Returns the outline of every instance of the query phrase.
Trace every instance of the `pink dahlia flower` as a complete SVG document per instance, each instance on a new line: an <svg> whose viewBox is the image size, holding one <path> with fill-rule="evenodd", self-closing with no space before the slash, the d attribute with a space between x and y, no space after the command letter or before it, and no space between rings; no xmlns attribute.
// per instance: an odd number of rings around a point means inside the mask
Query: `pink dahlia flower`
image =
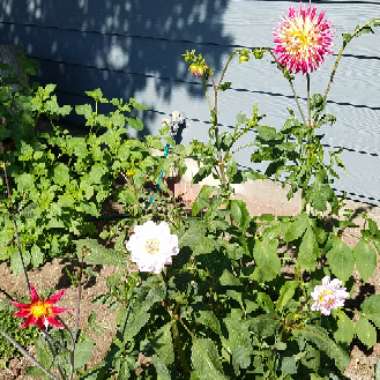
<svg viewBox="0 0 380 380"><path fill-rule="evenodd" d="M320 311L324 315L330 316L331 310L344 306L344 302L349 296L349 294L343 286L341 281L337 279L330 280L330 276L325 276L322 280L322 284L315 287L311 295L314 302L311 307L311 310L316 311Z"/></svg>
<svg viewBox="0 0 380 380"><path fill-rule="evenodd" d="M332 53L331 49L333 36L332 32L331 25L325 18L324 12L317 14L317 8L310 6L306 8L301 6L297 9L290 7L287 16L283 17L281 21L274 31L274 41L275 45L274 52L277 58L278 63L287 68L290 72L295 73L301 72L305 74L316 70L323 61L325 56Z"/></svg>

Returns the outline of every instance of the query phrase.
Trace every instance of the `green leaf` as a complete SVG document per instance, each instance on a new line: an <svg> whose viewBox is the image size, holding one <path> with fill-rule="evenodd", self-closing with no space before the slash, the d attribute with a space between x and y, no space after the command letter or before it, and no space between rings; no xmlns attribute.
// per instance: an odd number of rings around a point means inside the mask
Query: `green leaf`
<svg viewBox="0 0 380 380"><path fill-rule="evenodd" d="M158 340L156 341L157 347L155 350L163 364L167 366L171 365L174 361L174 354L172 337L171 330L171 321L163 326L158 330L156 335Z"/></svg>
<svg viewBox="0 0 380 380"><path fill-rule="evenodd" d="M33 175L27 173L23 173L15 178L15 181L17 185L18 190L21 192L29 192L33 191L34 187L35 187L34 183L34 179Z"/></svg>
<svg viewBox="0 0 380 380"><path fill-rule="evenodd" d="M377 327L378 328L380 328L380 294L376 294L370 296L364 300L363 304L361 306L362 315L371 320Z"/></svg>
<svg viewBox="0 0 380 380"><path fill-rule="evenodd" d="M268 314L263 314L251 319L250 320L249 322L254 333L260 337L265 338L274 335L280 323L277 316L273 314L267 313Z"/></svg>
<svg viewBox="0 0 380 380"><path fill-rule="evenodd" d="M210 310L202 310L200 311L199 312L199 317L196 317L196 322L201 324L209 328L214 332L219 335L222 335L220 323L214 312Z"/></svg>
<svg viewBox="0 0 380 380"><path fill-rule="evenodd" d="M349 358L348 354L339 347L329 336L326 330L320 327L309 325L300 330L293 330L293 334L296 336L301 336L301 337L317 346L318 349L326 353L326 355L334 361L338 369L342 372L346 369L349 363Z"/></svg>
<svg viewBox="0 0 380 380"><path fill-rule="evenodd" d="M70 181L69 169L65 164L61 163L57 165L54 170L54 175L53 179L55 183L61 186L62 185L68 184Z"/></svg>
<svg viewBox="0 0 380 380"><path fill-rule="evenodd" d="M308 227L303 237L299 250L297 262L301 269L312 272L316 268L317 260L319 256L319 249L317 241L312 228Z"/></svg>
<svg viewBox="0 0 380 380"><path fill-rule="evenodd" d="M308 218L308 216L304 213L296 217L296 219L290 224L285 233L284 237L286 242L288 243L295 240L299 239L304 233L310 224Z"/></svg>
<svg viewBox="0 0 380 380"><path fill-rule="evenodd" d="M37 245L33 245L32 249L31 250L31 262L33 267L36 268L40 266L43 263L44 259L44 254L41 250Z"/></svg>
<svg viewBox="0 0 380 380"><path fill-rule="evenodd" d="M231 200L230 206L231 208L231 215L233 220L241 229L245 230L248 228L250 221L250 217L249 212L244 201L238 200Z"/></svg>
<svg viewBox="0 0 380 380"><path fill-rule="evenodd" d="M253 273L253 279L259 282L263 282L270 281L277 277L280 272L281 268L281 262L277 254L278 240L275 239L271 240L257 241L254 248L253 252L253 256L255 261L256 267Z"/></svg>
<svg viewBox="0 0 380 380"><path fill-rule="evenodd" d="M278 140L282 140L283 138L282 134L277 132L277 130L275 128L267 126L257 126L256 129L258 133L258 137L262 140L267 142L268 141Z"/></svg>
<svg viewBox="0 0 380 380"><path fill-rule="evenodd" d="M291 357L283 357L281 365L281 370L284 375L289 375L296 374L297 372L297 361L295 357L293 356Z"/></svg>
<svg viewBox="0 0 380 380"><path fill-rule="evenodd" d="M242 320L240 312L233 310L230 317L224 319L225 324L228 332L228 339L224 340L223 344L228 350L232 356L232 364L236 375L240 375L240 369L245 369L249 367L251 363L251 355L253 354L252 343L250 337L249 326L249 322Z"/></svg>
<svg viewBox="0 0 380 380"><path fill-rule="evenodd" d="M377 265L377 257L376 253L372 250L367 242L361 239L357 244L353 250L355 261L356 267L360 274L363 281L367 281L371 277L375 270Z"/></svg>
<svg viewBox="0 0 380 380"><path fill-rule="evenodd" d="M214 191L214 188L206 185L207 186L203 186L192 206L192 214L193 216L197 216L202 210L209 207L210 205L210 201L209 199L211 195Z"/></svg>
<svg viewBox="0 0 380 380"><path fill-rule="evenodd" d="M280 311L281 312L287 304L294 296L296 290L298 286L298 281L286 281L280 290L280 294L276 304L276 309Z"/></svg>
<svg viewBox="0 0 380 380"><path fill-rule="evenodd" d="M88 361L90 360L94 346L94 342L87 338L76 344L74 355L75 359L75 366L74 364L75 369L79 369L85 366Z"/></svg>
<svg viewBox="0 0 380 380"><path fill-rule="evenodd" d="M226 268L219 279L220 284L223 286L240 286L241 284L239 278L234 275L229 271Z"/></svg>
<svg viewBox="0 0 380 380"><path fill-rule="evenodd" d="M165 295L165 289L163 284L159 283L155 283L153 284L146 284L147 287L152 286L146 294L145 290L141 293L139 297L129 304L129 306L126 312L126 318L125 323L122 325L125 326L124 333L124 341L133 341L134 338L146 324L150 320L150 315L149 310L158 302L162 301Z"/></svg>
<svg viewBox="0 0 380 380"><path fill-rule="evenodd" d="M368 319L361 317L355 324L355 331L358 337L363 344L364 344L369 348L373 347L376 344L377 336L376 328L368 321Z"/></svg>
<svg viewBox="0 0 380 380"><path fill-rule="evenodd" d="M194 255L199 255L212 253L215 248L215 241L212 237L205 236L207 232L204 224L195 222L191 224L189 229L184 233L180 239L180 243L181 247L187 246L192 249Z"/></svg>
<svg viewBox="0 0 380 380"><path fill-rule="evenodd" d="M196 338L193 339L192 354L191 358L193 367L195 371L195 375L201 380L224 380L228 378L223 374L223 369L218 352L217 348L215 344L212 340L205 338Z"/></svg>
<svg viewBox="0 0 380 380"><path fill-rule="evenodd" d="M334 333L334 337L336 341L348 344L350 344L354 336L355 332L355 327L353 321L342 311L340 312L339 313L339 318L337 324L338 328L336 332Z"/></svg>
<svg viewBox="0 0 380 380"><path fill-rule="evenodd" d="M125 258L119 253L115 250L107 248L101 245L94 239L81 239L75 241L76 247L76 251L79 258L83 255L83 260L87 263L93 265L107 265L120 266L125 263Z"/></svg>
<svg viewBox="0 0 380 380"><path fill-rule="evenodd" d="M351 248L344 243L339 238L335 238L333 242L332 247L326 256L327 256L328 263L334 275L344 282L348 280L351 275L352 275L354 267L354 256Z"/></svg>
<svg viewBox="0 0 380 380"><path fill-rule="evenodd" d="M144 129L144 125L141 119L137 118L126 118L128 125L134 129L138 131L142 131Z"/></svg>
<svg viewBox="0 0 380 380"><path fill-rule="evenodd" d="M154 355L152 358L152 362L156 370L157 377L155 378L158 380L171 380L170 372L165 364L165 363L158 355Z"/></svg>

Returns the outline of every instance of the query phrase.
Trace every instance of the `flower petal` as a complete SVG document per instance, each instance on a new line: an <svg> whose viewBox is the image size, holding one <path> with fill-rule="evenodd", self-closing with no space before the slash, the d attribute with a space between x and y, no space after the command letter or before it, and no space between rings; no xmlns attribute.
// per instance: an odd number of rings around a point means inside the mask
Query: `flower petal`
<svg viewBox="0 0 380 380"><path fill-rule="evenodd" d="M66 290L62 289L49 297L46 301L46 303L48 303L52 304L57 303L64 295Z"/></svg>

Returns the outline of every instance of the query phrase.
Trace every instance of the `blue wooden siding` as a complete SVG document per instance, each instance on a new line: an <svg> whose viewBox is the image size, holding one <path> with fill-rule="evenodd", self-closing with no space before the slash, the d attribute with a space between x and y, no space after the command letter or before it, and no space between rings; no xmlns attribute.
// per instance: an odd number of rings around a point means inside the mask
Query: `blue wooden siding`
<svg viewBox="0 0 380 380"><path fill-rule="evenodd" d="M290 4L297 5L297 1L215 0L69 0L62 1L45 0L2 0L0 7L0 43L15 43L23 45L30 55L40 60L42 81L58 83L61 100L72 103L83 102L82 92L100 86L107 96L135 97L150 106L145 118L147 130L153 132L157 130L163 117L174 110L181 110L191 119L190 126L183 134L185 142L194 138L207 139L208 107L202 96L200 84L189 76L180 56L184 50L194 48L203 52L214 67L220 70L223 61L234 46L271 46L273 27ZM348 192L352 198L380 204L380 33L356 40L345 54L332 91L328 110L337 115L338 121L334 127L324 128L326 146L344 146L343 157L349 172L342 172L337 188ZM227 79L232 81L234 87L221 97L221 121L225 129L232 125L238 112L249 113L253 103L257 103L263 113L267 114L267 124L279 126L286 116L288 107L293 105L289 88L279 72L268 61L237 65ZM380 1L323 0L314 2L325 11L335 26L336 48L340 47L340 34L373 17L380 17ZM330 57L319 72L313 74L312 91L320 91L324 88L334 57ZM242 165L249 165L249 151L243 150L236 156ZM304 93L304 84L299 77L297 88ZM253 134L247 137L243 144L255 138Z"/></svg>

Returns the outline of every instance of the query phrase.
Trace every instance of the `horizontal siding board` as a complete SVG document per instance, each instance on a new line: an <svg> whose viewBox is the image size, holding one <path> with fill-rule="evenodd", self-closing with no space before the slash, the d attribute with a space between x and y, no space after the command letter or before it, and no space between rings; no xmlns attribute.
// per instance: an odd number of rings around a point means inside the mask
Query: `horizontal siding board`
<svg viewBox="0 0 380 380"><path fill-rule="evenodd" d="M181 56L185 49L190 47L180 43L170 43L162 41L143 40L133 41L121 37L56 30L52 33L47 33L46 29L20 26L13 31L6 26L0 24L1 40L24 44L29 54L43 58L52 58L68 62L126 71L144 74L156 74L157 76L175 79L191 80L182 61ZM334 102L365 106L380 110L380 60L364 60L347 57L341 63L330 97ZM269 93L278 93L287 96L292 95L287 82L267 58L266 63L253 61L243 65L236 64L227 79L232 81L234 88L247 89L253 91L261 91ZM313 74L313 91L322 92L326 85L327 79L333 65L335 58L330 56L320 70ZM226 59L227 51L219 47L209 47L203 51L212 63L218 65ZM298 76L296 80L296 86L304 95L305 89L303 77Z"/></svg>
<svg viewBox="0 0 380 380"><path fill-rule="evenodd" d="M120 73L67 65L60 65L61 69L53 62L44 62L43 78L62 84L62 89L81 91L91 88L100 86L109 94L126 97L133 95L155 108L170 112L174 109L179 109L202 120L208 120L208 111L206 103L201 95L201 86L186 83L186 86L176 86L170 81ZM323 130L326 134L324 141L331 145L341 145L358 150L365 150L371 152L380 152L380 111L349 106L341 106L334 104L328 104L329 111L337 116L339 122L333 127L327 127ZM262 112L268 115L267 122L272 125L279 126L287 115L287 108L294 105L293 100L283 96L273 96L263 93L253 93L228 91L221 96L221 121L225 124L233 124L238 112L249 112L253 103L258 104Z"/></svg>
<svg viewBox="0 0 380 380"><path fill-rule="evenodd" d="M211 1L199 0L155 0L153 7L151 0L108 1L104 0L67 0L59 2L52 0L45 0L38 5L32 6L36 1L18 0L5 0L3 5L2 20L22 23L29 22L60 27L102 31L104 33L122 33L134 35L163 37L173 39L186 39L198 42L212 42L224 45L236 44L249 46L270 45L272 29L282 15L292 3L287 1L282 2L242 0L215 0ZM332 21L338 38L342 32L349 31L357 24L362 23L373 17L380 17L380 6L376 3L345 2L337 3L326 2L318 5L321 9L325 10ZM379 39L375 36L368 36L366 43L355 41L347 52L353 54L380 57Z"/></svg>

